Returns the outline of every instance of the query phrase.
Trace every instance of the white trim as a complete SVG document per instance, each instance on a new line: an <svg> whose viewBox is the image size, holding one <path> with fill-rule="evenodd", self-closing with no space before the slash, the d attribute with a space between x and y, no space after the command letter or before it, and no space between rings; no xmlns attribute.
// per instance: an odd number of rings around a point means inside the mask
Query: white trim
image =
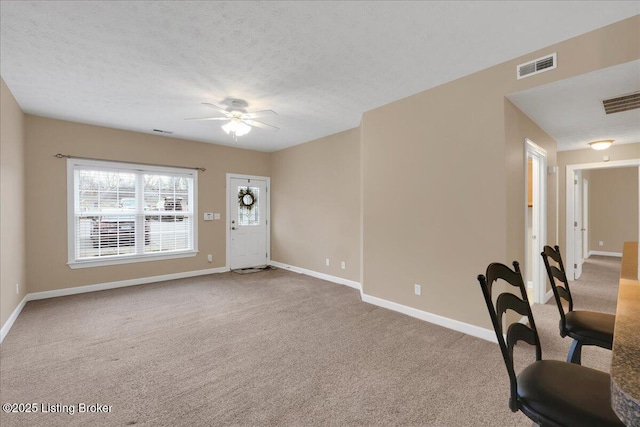
<svg viewBox="0 0 640 427"><path fill-rule="evenodd" d="M589 251L587 255L587 258L593 255L604 256L613 257L617 257L621 258L623 253L619 252L615 252L597 251Z"/></svg>
<svg viewBox="0 0 640 427"><path fill-rule="evenodd" d="M384 308L401 313L441 326L496 343L497 339L493 330L484 328L424 311L372 296L363 293L362 288L360 283L346 279L274 261L270 261L270 265L283 269L340 284L345 285L360 290L362 301Z"/></svg>
<svg viewBox="0 0 640 427"><path fill-rule="evenodd" d="M46 291L28 294L29 301L91 292L113 289L171 280L221 273L229 271L227 267L219 267L210 269L184 272L171 274L147 277L111 282L90 285Z"/></svg>
<svg viewBox="0 0 640 427"><path fill-rule="evenodd" d="M492 342L497 343L497 339L494 331L490 329L484 328L428 312L417 309L369 295L363 294L362 301L387 309L405 314L412 317L450 329L486 340Z"/></svg>
<svg viewBox="0 0 640 427"><path fill-rule="evenodd" d="M267 204L266 215L266 230L267 234L266 239L266 248L267 258L266 263L268 266L271 262L270 238L271 236L271 220L270 215L271 201L270 203L271 192L270 177L228 173L226 175L226 216L225 220L226 228L226 267L229 268L230 264L230 244L231 246L230 235L231 222L230 213L230 182L231 178L262 180L266 181Z"/></svg>
<svg viewBox="0 0 640 427"><path fill-rule="evenodd" d="M0 330L0 342L1 344L8 333L21 312L25 305L29 300L29 294L27 294L18 305L14 310Z"/></svg>
<svg viewBox="0 0 640 427"><path fill-rule="evenodd" d="M198 251L187 250L189 251L169 252L161 252L157 254L141 255L134 255L127 257L116 256L113 258L108 258L96 260L85 260L72 262L67 264L71 269L78 269L90 267L104 266L113 265L154 261L173 259L192 257L197 255Z"/></svg>
<svg viewBox="0 0 640 427"><path fill-rule="evenodd" d="M574 263L574 240L573 233L574 211L573 201L574 195L574 189L573 180L574 172L578 170L591 169L601 169L631 167L640 167L640 159L632 159L628 160L623 160L604 162L567 165L565 179L565 244L566 248L561 248L565 253L565 269L566 275L569 280L573 280L575 276L573 265Z"/></svg>
<svg viewBox="0 0 640 427"><path fill-rule="evenodd" d="M525 261L524 265L525 277L530 277L529 270L532 268L530 260L535 259L534 263L537 267L537 271L533 271L531 275L533 282L532 294L534 303L543 303L544 295L546 288L546 272L543 263L538 255L542 250L547 241L547 199L548 195L547 182L547 151L528 138L524 139L524 193L525 197L524 210L524 218L525 222L524 235L524 241ZM535 160L534 165L538 165L532 172L534 183L537 179L540 188L538 192L534 191L533 194L532 230L534 224L537 225L536 242L538 246L534 257L531 256L531 243L528 239L528 205L527 201L528 193L528 158Z"/></svg>
<svg viewBox="0 0 640 427"><path fill-rule="evenodd" d="M123 264L190 257L197 255L198 251L198 175L197 170L129 163L123 163L107 160L103 161L75 158L67 158L67 265L73 269ZM189 198L192 202L191 211L186 213L193 216L190 236L191 248L174 252L168 251L157 253L143 253L144 246L138 241L135 249L136 253L132 255L121 255L102 257L76 259L76 248L75 215L79 210L77 205L81 202L75 198L79 184L76 172L86 167L95 170L113 170L136 173L136 197L138 201L138 209L142 209L142 197L144 191L140 171L146 171L155 172L190 178L192 182L188 189ZM138 226L143 223L142 217L136 214L136 227L142 229Z"/></svg>
<svg viewBox="0 0 640 427"><path fill-rule="evenodd" d="M348 286L355 289L361 290L361 286L360 283L351 280L338 277L294 266L282 263L275 261L270 261L268 264L284 270L288 270L293 272L306 275L328 281L339 284Z"/></svg>
<svg viewBox="0 0 640 427"><path fill-rule="evenodd" d="M550 290L546 293L543 304L546 304L553 296L553 290Z"/></svg>
<svg viewBox="0 0 640 427"><path fill-rule="evenodd" d="M58 297L92 292L146 284L212 274L228 272L229 268L224 267L211 268L211 269L192 271L163 275L111 282L68 288L32 293L27 294L11 315L7 320L0 331L0 343L2 342L25 305L28 301L39 300Z"/></svg>

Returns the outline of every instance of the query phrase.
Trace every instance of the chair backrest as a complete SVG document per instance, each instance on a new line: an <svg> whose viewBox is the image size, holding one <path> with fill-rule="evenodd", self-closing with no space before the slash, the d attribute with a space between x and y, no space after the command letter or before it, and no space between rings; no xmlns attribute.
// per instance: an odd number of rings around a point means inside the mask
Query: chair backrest
<svg viewBox="0 0 640 427"><path fill-rule="evenodd" d="M510 392L509 407L515 413L518 409L517 388L516 375L514 370L513 349L517 342L522 340L536 347L536 360L541 360L541 346L520 270L518 261L513 261L514 271L504 264L494 263L490 264L486 271L486 275L479 275L477 278L480 284L509 376L510 382ZM507 291L499 294L494 305L492 297L492 285L499 279L520 290L521 299L515 294ZM516 321L506 326L506 335L503 329L503 314L510 309L528 318L528 325Z"/></svg>
<svg viewBox="0 0 640 427"><path fill-rule="evenodd" d="M549 280L560 315L560 332L563 337L566 336L566 323L565 310L562 302L563 298L568 304L568 312L573 310L573 302L561 255L559 246L555 245L553 249L549 246L544 246L542 256ZM551 265L550 258L555 264Z"/></svg>

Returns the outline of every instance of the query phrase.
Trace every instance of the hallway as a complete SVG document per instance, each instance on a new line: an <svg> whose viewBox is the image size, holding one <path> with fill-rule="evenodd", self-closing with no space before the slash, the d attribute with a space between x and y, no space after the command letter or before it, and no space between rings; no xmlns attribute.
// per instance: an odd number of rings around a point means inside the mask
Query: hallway
<svg viewBox="0 0 640 427"><path fill-rule="evenodd" d="M583 263L583 272L579 280L569 282L575 310L589 310L615 314L619 282L621 258L598 256L592 256ZM546 304L542 305L535 304L532 309L542 344L543 358L555 358L559 355L567 355L573 339L561 337L558 330L559 313L553 296ZM582 356L582 365L609 372L611 361L611 351L591 346L583 347Z"/></svg>

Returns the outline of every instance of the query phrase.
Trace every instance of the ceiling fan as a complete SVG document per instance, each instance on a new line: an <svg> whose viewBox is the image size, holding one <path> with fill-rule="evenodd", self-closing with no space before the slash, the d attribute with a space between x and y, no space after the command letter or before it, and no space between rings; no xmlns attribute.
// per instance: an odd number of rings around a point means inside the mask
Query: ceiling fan
<svg viewBox="0 0 640 427"><path fill-rule="evenodd" d="M247 112L245 108L249 105L245 100L234 99L228 103L232 105L225 109L210 103L201 103L225 115L222 117L189 118L184 120L201 121L229 121L221 127L227 134L231 134L236 141L239 136L245 135L251 131L252 127L256 127L268 130L278 130L279 128L265 123L254 120L255 118L273 115L278 115L274 110L266 110L251 112Z"/></svg>

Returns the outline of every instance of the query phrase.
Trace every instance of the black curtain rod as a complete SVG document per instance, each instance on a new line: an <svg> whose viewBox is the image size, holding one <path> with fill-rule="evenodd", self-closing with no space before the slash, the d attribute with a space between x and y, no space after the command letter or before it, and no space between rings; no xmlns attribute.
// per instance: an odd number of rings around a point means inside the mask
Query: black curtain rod
<svg viewBox="0 0 640 427"><path fill-rule="evenodd" d="M104 161L129 164L150 166L169 167L174 168L191 169L200 171L205 172L207 168L197 167L178 166L157 164L135 162L114 160L83 157L74 156L62 154L58 153L53 156L57 158L78 159L87 160Z"/></svg>

